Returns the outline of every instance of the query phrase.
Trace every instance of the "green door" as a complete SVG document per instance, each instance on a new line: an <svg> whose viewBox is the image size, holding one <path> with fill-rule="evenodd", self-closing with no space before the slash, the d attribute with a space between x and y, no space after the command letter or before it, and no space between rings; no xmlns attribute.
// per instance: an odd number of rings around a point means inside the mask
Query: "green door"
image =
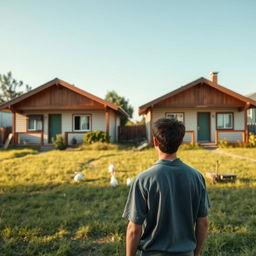
<svg viewBox="0 0 256 256"><path fill-rule="evenodd" d="M206 112L199 112L198 115L198 141L204 142L209 142L210 140L210 113Z"/></svg>
<svg viewBox="0 0 256 256"><path fill-rule="evenodd" d="M52 142L52 138L56 138L56 135L61 133L61 115L59 114L52 114L50 115L49 116L49 140L50 144Z"/></svg>

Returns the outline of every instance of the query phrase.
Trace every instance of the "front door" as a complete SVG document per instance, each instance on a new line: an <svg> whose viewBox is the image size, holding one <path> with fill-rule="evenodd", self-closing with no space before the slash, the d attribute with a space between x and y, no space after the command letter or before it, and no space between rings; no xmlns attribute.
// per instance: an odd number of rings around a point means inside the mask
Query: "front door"
<svg viewBox="0 0 256 256"><path fill-rule="evenodd" d="M52 141L52 138L56 138L56 135L61 133L61 115L59 114L50 114L49 117L49 143L53 142Z"/></svg>
<svg viewBox="0 0 256 256"><path fill-rule="evenodd" d="M199 112L198 115L198 141L201 142L209 142L210 140L210 113L208 112Z"/></svg>

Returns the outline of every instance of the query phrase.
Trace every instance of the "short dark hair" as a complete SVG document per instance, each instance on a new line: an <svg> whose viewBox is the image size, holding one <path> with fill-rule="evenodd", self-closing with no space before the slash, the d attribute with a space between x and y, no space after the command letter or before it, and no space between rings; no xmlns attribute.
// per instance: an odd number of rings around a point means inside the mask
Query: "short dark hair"
<svg viewBox="0 0 256 256"><path fill-rule="evenodd" d="M174 119L161 118L154 122L152 127L153 135L158 142L159 144L159 148L162 152L170 154L177 152L178 149L183 140L183 138L185 134L185 127L183 123L178 121Z"/></svg>

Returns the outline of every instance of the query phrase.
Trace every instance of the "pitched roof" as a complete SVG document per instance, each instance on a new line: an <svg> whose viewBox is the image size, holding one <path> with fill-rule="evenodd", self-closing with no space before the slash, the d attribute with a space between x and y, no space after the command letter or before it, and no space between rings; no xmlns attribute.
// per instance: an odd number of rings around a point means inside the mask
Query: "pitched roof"
<svg viewBox="0 0 256 256"><path fill-rule="evenodd" d="M256 101L256 92L248 95L247 96L247 97L252 99Z"/></svg>
<svg viewBox="0 0 256 256"><path fill-rule="evenodd" d="M11 106L24 100L48 88L57 84L62 86L70 90L88 98L104 105L105 106L110 108L118 112L122 115L129 116L128 113L119 106L110 102L100 98L81 89L64 81L57 78L54 79L28 92L23 94L20 96L5 103L1 105L0 106L0 110L7 110L11 108Z"/></svg>
<svg viewBox="0 0 256 256"><path fill-rule="evenodd" d="M255 101L251 98L246 97L233 91L211 81L203 77L200 78L175 90L170 92L147 103L139 107L139 115L144 114L147 112L148 108L152 107L156 104L176 95L197 85L201 83L203 83L209 85L209 86L214 88L241 101L249 104L255 107L256 107L256 101Z"/></svg>

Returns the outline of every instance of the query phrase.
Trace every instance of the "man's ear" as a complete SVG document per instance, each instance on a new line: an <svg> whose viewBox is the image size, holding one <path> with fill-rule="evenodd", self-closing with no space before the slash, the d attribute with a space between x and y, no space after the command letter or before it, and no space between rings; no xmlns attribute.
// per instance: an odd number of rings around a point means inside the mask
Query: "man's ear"
<svg viewBox="0 0 256 256"><path fill-rule="evenodd" d="M159 146L159 142L157 141L155 137L153 137L153 141L154 147L158 147Z"/></svg>

